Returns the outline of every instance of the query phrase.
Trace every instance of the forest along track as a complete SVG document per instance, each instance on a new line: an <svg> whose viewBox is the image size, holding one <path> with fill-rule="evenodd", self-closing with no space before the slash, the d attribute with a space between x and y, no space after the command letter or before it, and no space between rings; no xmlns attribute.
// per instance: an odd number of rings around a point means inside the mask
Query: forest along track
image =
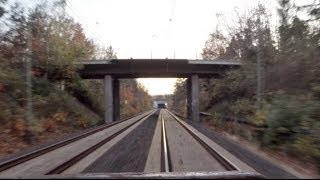
<svg viewBox="0 0 320 180"><path fill-rule="evenodd" d="M146 112L132 118L110 124L78 136L52 145L18 157L5 161L0 164L0 177L24 177L41 175L58 173L62 172L89 154L96 149L112 140L122 133L126 131L131 127L143 121L156 112L156 110L152 110L147 112Z"/></svg>
<svg viewBox="0 0 320 180"><path fill-rule="evenodd" d="M158 124L156 128L149 154L148 160L146 163L145 172L168 172L225 172L227 171L236 176L247 172L247 177L263 178L263 176L253 170L254 169L245 164L218 145L186 123L182 121L173 114L167 110L164 109L160 111ZM153 163L158 161L162 163L156 167ZM160 157L156 158L154 157L161 152ZM155 144L161 142L160 146Z"/></svg>

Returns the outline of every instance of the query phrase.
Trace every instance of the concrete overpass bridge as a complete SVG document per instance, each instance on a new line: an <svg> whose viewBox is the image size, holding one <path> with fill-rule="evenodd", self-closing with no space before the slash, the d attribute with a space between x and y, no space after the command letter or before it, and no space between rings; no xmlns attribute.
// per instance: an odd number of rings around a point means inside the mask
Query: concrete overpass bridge
<svg viewBox="0 0 320 180"><path fill-rule="evenodd" d="M218 77L227 70L238 67L242 64L238 61L224 60L198 60L176 59L111 59L107 60L90 60L82 61L83 68L80 72L80 76L85 79L104 79L105 105L105 122L108 123L119 120L120 114L120 100L119 93L120 87L119 79L124 78L141 78L156 77L160 78L169 77L187 78L187 104L188 118L193 121L199 121L199 78Z"/></svg>

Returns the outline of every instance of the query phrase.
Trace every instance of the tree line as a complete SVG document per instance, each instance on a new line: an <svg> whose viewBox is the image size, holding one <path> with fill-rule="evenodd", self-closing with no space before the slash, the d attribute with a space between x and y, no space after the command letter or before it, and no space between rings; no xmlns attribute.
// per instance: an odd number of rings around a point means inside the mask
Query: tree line
<svg viewBox="0 0 320 180"><path fill-rule="evenodd" d="M105 47L98 46L94 41L87 37L81 24L73 19L66 11L67 6L65 0L43 1L34 4L34 6L29 8L22 4L17 3L13 4L6 0L0 0L0 121L2 125L0 128L0 132L7 132L8 136L13 137L19 137L23 140L26 128L30 128L35 138L47 132L58 132L60 127L68 127L72 130L83 129L103 123L104 105L103 84L102 80L82 80L77 72L82 68L78 61L92 59L116 59L117 56L113 46ZM151 107L151 98L144 87L135 80L121 80L120 90L121 102L121 115L124 117L132 115L145 110ZM25 119L27 100L26 64L28 59L31 59L32 65L32 92L33 114L32 121L26 125ZM75 108L79 107L78 102L82 103L91 111L96 115L93 115L84 110ZM0 144L4 143L2 138Z"/></svg>
<svg viewBox="0 0 320 180"><path fill-rule="evenodd" d="M271 21L272 16L268 9L261 4L244 14L238 13L237 23L232 25L218 25L214 32L209 35L202 52L203 59L215 59L238 60L242 63L241 68L228 71L220 78L200 79L200 111L210 112L214 118L208 121L217 129L222 129L256 142L264 148L269 148L319 165L320 159L320 142L319 138L320 126L320 104L319 100L320 81L319 77L320 73L320 1L302 5L296 4L290 0L278 0L279 7L278 11L279 25L275 28ZM174 103L173 107L180 107L177 111L186 113L186 82L183 78L176 82L173 98ZM251 132L248 126L242 127L236 122L241 120L258 127L264 127ZM236 121L230 123L230 119Z"/></svg>

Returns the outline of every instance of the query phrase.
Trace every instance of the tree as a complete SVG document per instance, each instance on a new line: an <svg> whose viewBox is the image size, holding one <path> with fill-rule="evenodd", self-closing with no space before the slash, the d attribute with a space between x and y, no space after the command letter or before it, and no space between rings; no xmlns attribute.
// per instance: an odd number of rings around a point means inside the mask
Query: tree
<svg viewBox="0 0 320 180"><path fill-rule="evenodd" d="M174 87L173 100L173 110L174 110L180 113L185 114L186 114L186 108L187 102L186 104L187 98L187 93L186 80L181 78L177 80Z"/></svg>
<svg viewBox="0 0 320 180"><path fill-rule="evenodd" d="M57 90L53 84L61 79L69 79L69 81L78 81L77 72L79 66L75 64L82 57L87 57L91 55L94 48L93 44L84 34L80 24L74 22L70 17L65 15L62 11L56 14L49 10L55 9L55 11L63 5L62 1L48 2L50 1L43 1L27 11L21 4L17 3L10 7L5 6L6 0L0 0L0 16L1 20L0 33L0 67L1 71L0 76L0 89L1 103L0 118L4 128L9 127L15 128L18 123L22 133L19 133L19 137L25 135L31 130L34 135L36 132L31 129L36 128L41 129L42 119L47 118L52 114L57 113L63 109L63 114L69 114L79 119L73 122L73 126L78 120L89 123L95 124L98 119L90 118L86 117L84 121L81 119L84 118L82 111L76 113L69 108L67 104L73 100L67 92ZM23 119L25 112L29 110L26 104L26 96L25 69L24 64L26 56L33 60L32 75L32 89L30 88L33 96L28 96L32 101L34 108L38 110L33 112L32 119L26 123ZM85 94L88 90L78 84L77 89ZM50 74L49 79L43 77L44 72ZM26 53L31 51L33 53ZM90 103L94 106L96 104ZM69 117L70 120L74 118ZM30 128L25 126L31 126Z"/></svg>
<svg viewBox="0 0 320 180"><path fill-rule="evenodd" d="M9 11L8 14L8 18L4 19L4 25L11 30L9 30L4 31L1 37L1 48L3 60L10 64L11 67L22 68L22 58L25 52L26 46L26 37L27 23L27 19L25 16L24 9L17 3L10 8L15 10L13 11Z"/></svg>
<svg viewBox="0 0 320 180"><path fill-rule="evenodd" d="M112 46L111 45L106 48L102 47L97 47L95 51L96 51L95 55L94 55L93 59L103 60L112 59L117 59L117 54Z"/></svg>
<svg viewBox="0 0 320 180"><path fill-rule="evenodd" d="M118 53L115 53L114 48L112 46L108 46L106 50L105 51L106 54L104 58L102 59L117 59L117 55L116 54Z"/></svg>
<svg viewBox="0 0 320 180"><path fill-rule="evenodd" d="M256 8L252 9L248 15L244 16L238 14L239 20L238 26L233 27L232 31L229 31L230 37L225 37L218 30L210 36L203 50L203 58L214 57L225 59L234 59L239 60L243 63L241 69L228 72L218 79L201 80L200 93L204 98L200 98L200 104L202 104L203 111L210 109L216 105L229 103L231 104L236 102L239 98L244 99L249 99L252 104L255 100L257 95L257 62L258 56L261 63L261 70L262 78L258 81L262 84L261 89L265 89L266 73L267 70L274 62L276 51L270 27L269 17L270 15L265 7L260 4ZM222 108L226 110L222 114L233 114L226 108Z"/></svg>
<svg viewBox="0 0 320 180"><path fill-rule="evenodd" d="M309 4L297 6L297 10L300 11L306 11L309 15L309 16L313 17L311 20L311 18L306 21L316 21L320 20L320 1L318 0L314 0L312 4Z"/></svg>
<svg viewBox="0 0 320 180"><path fill-rule="evenodd" d="M130 116L146 110L151 108L152 106L152 97L148 94L146 89L134 79L121 79L120 82L120 101L121 115L124 116Z"/></svg>
<svg viewBox="0 0 320 180"><path fill-rule="evenodd" d="M49 54L51 54L49 61L50 65L48 70L51 75L53 80L58 79L68 79L72 78L76 76L76 70L81 67L75 63L82 59L86 59L90 57L94 52L94 46L91 40L86 39L82 28L80 24L74 23L72 19L64 18L59 19L61 20L53 20L51 23L51 33L49 34L50 42L49 46L50 46Z"/></svg>
<svg viewBox="0 0 320 180"><path fill-rule="evenodd" d="M320 157L318 135L319 129L318 122L319 100L320 79L318 75L320 71L320 45L319 26L317 26L319 4L306 5L298 6L289 0L280 0L278 12L281 21L276 33L271 31L269 19L270 15L262 4L250 11L248 16L238 21L243 23L234 28L230 37L224 37L226 43L215 41L217 36L210 36L210 44L205 46L203 52L204 57L221 57L241 59L242 65L240 69L227 72L220 78L202 82L200 89L200 104L209 104L204 109L212 112L216 119L223 121L227 117L241 118L248 123L263 125L267 127L257 139L265 145L292 155L297 156L301 159L318 163ZM261 108L256 108L255 103L257 80L257 59L260 60L262 92ZM309 17L299 15L297 7L310 8ZM230 129L237 129L237 125Z"/></svg>
<svg viewBox="0 0 320 180"><path fill-rule="evenodd" d="M209 59L207 60L218 58L224 56L226 52L226 46L228 42L226 37L217 29L215 32L210 34L209 40L207 40L205 44L205 48L203 49L202 56L203 59Z"/></svg>
<svg viewBox="0 0 320 180"><path fill-rule="evenodd" d="M0 19L6 12L6 11L3 5L8 1L6 0L0 0Z"/></svg>

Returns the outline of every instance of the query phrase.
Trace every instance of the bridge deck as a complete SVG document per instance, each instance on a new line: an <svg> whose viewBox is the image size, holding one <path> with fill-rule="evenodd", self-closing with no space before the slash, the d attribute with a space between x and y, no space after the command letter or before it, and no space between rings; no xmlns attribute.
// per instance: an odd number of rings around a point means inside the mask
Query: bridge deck
<svg viewBox="0 0 320 180"><path fill-rule="evenodd" d="M239 67L242 64L238 61L228 60L198 60L176 59L114 59L110 60L87 60L80 63L84 66L80 73L82 78L91 79L103 79L105 75L111 75L118 78L130 78L153 77L189 77L193 74L199 75L199 77L203 77L218 76L227 69Z"/></svg>

